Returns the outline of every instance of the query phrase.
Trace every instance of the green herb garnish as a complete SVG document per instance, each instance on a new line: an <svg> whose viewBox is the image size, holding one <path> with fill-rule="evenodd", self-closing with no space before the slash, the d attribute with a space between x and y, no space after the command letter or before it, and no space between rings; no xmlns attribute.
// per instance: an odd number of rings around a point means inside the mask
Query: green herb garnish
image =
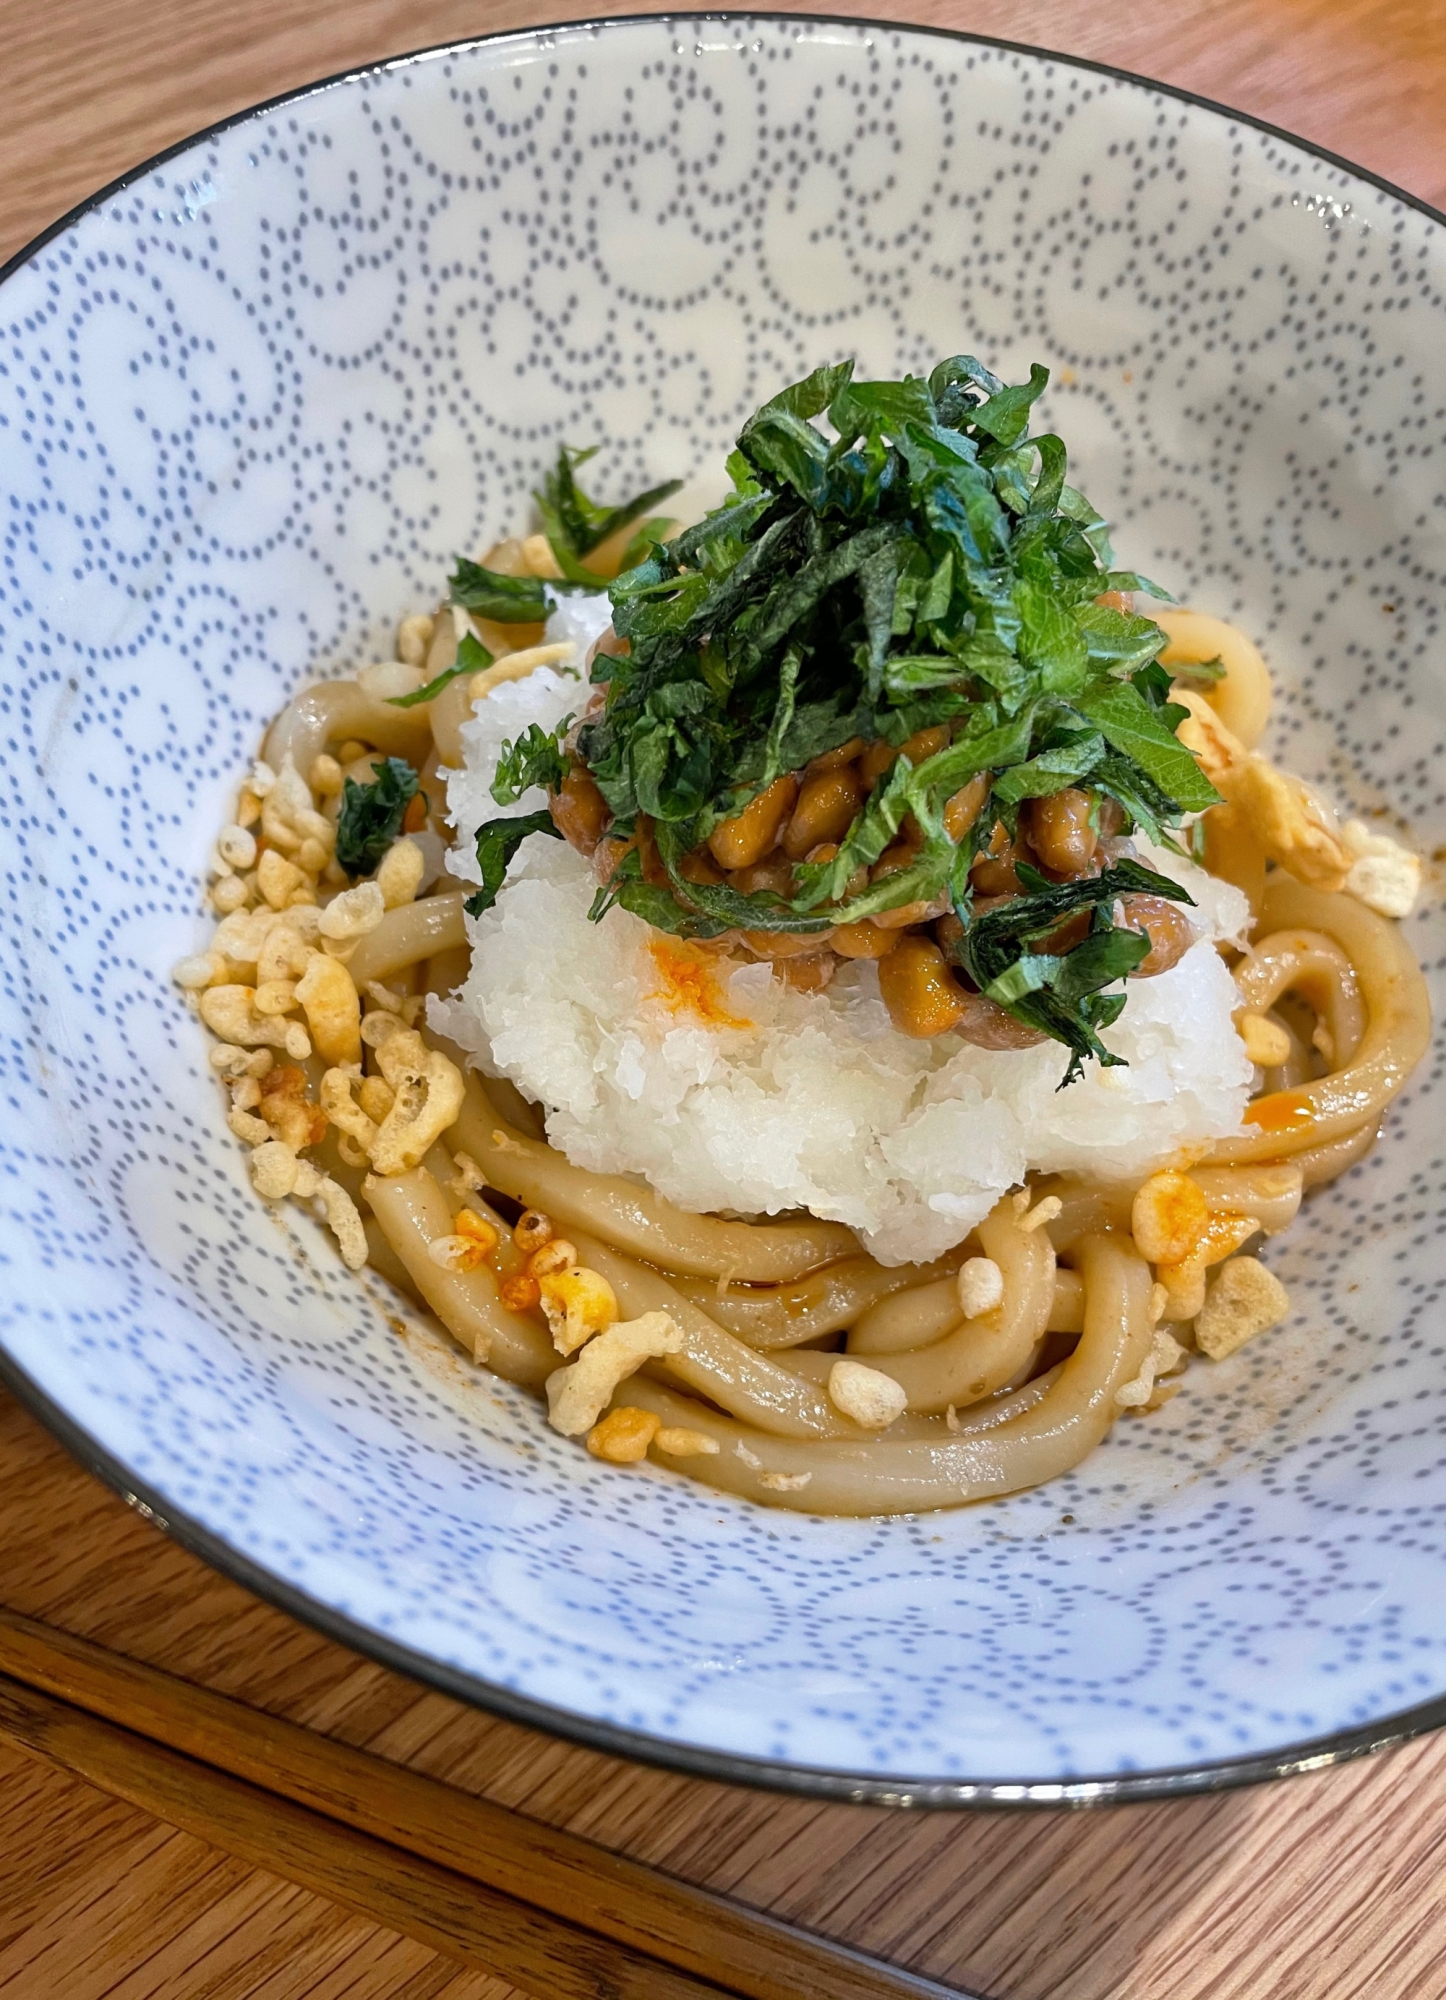
<svg viewBox="0 0 1446 2000"><path fill-rule="evenodd" d="M471 560L459 558L449 581L450 600L475 614L501 625L545 622L549 609L547 592L565 587L529 576L515 577L492 571Z"/></svg>
<svg viewBox="0 0 1446 2000"><path fill-rule="evenodd" d="M336 860L352 879L372 874L400 832L408 807L419 790L419 777L412 765L400 758L388 757L377 767L374 781L361 784L349 778L345 781L337 828Z"/></svg>
<svg viewBox="0 0 1446 2000"><path fill-rule="evenodd" d="M583 494L575 481L575 470L595 456L598 446L577 450L561 447L557 464L533 497L539 509L544 531L565 579L586 589L607 589L607 580L586 566L584 559L616 533L681 488L682 480L674 479L655 486L616 507L602 507ZM664 523L657 521L647 525L660 529Z"/></svg>
<svg viewBox="0 0 1446 2000"><path fill-rule="evenodd" d="M407 709L427 703L435 699L455 680L461 676L485 670L493 664L495 656L477 640L473 634L466 633L458 644L456 663L421 688L401 697L387 698L390 705Z"/></svg>
<svg viewBox="0 0 1446 2000"><path fill-rule="evenodd" d="M1087 1055L1106 1066L1118 1066L1123 1060L1107 1051L1097 1032L1117 1018L1123 1006L1123 995L1104 995L1103 988L1127 976L1150 954L1150 939L1142 933L1110 923L1106 911L1122 894L1145 893L1189 904L1194 901L1183 888L1139 863L1126 858L1091 878L1055 885L1024 864L1018 872L1026 893L974 919L961 938L956 955L982 992L1019 1019L1064 1043L1072 1052L1065 1082L1073 1081ZM1062 923L1086 909L1092 913L1089 935L1059 956L1029 949L1049 939Z"/></svg>
<svg viewBox="0 0 1446 2000"><path fill-rule="evenodd" d="M492 906L503 884L510 862L523 840L536 832L561 837L547 810L541 810L532 814L489 821L479 828L476 838L476 852L483 879L483 887L466 900L464 907L468 915L479 916Z"/></svg>
<svg viewBox="0 0 1446 2000"><path fill-rule="evenodd" d="M431 702L459 677L472 670L459 662L441 673L422 687L403 696L387 698L388 704L407 709Z"/></svg>
<svg viewBox="0 0 1446 2000"><path fill-rule="evenodd" d="M955 960L990 998L1070 1048L1070 1078L1085 1055L1112 1062L1098 1037L1124 1003L1103 991L1148 954L1148 939L1111 922L1110 908L1126 887L1189 901L1176 884L1129 863L1063 886L1022 868L1023 892L1004 908L974 919L968 871L997 824L1013 837L1023 803L1077 785L1118 804L1125 824L1169 845L1182 819L1219 798L1175 733L1186 711L1169 701L1171 676L1157 664L1167 636L1152 620L1098 601L1109 594L1164 593L1140 575L1114 569L1104 520L1067 479L1066 447L1055 435L1028 437L1029 416L1049 377L1036 365L1027 384L1007 386L971 357L953 357L924 379L856 383L851 362L818 369L751 416L727 465L734 485L725 503L667 545L650 542L642 559L610 587L614 628L630 651L595 658L591 678L608 689L605 709L580 729L577 752L623 830L647 814L667 881L644 881L636 855L627 855L593 909L617 903L682 936L712 937L729 928L800 933L947 896L965 932ZM792 899L686 881L682 861L777 777L856 737L898 745L941 724L950 741L918 762L902 755L865 803L830 861L798 867ZM920 838L911 864L847 899L849 879L878 860L910 816ZM992 788L973 830L956 846L943 814L955 791L986 771ZM548 781L562 750L523 739L506 786ZM574 560L589 529L581 516L566 524L562 468L549 486L550 521L564 522ZM1058 954L1040 948L1080 911L1089 911L1088 935Z"/></svg>
<svg viewBox="0 0 1446 2000"><path fill-rule="evenodd" d="M1186 681L1217 682L1225 677L1227 670L1221 657L1217 656L1208 661L1176 665L1173 669L1174 677Z"/></svg>
<svg viewBox="0 0 1446 2000"><path fill-rule="evenodd" d="M576 450L561 446L556 466L533 495L550 546L561 573L560 579L506 576L467 559L458 559L449 583L451 601L497 624L543 623L550 609L549 595L607 590L610 579L588 568L584 559L618 531L648 514L648 510L677 491L683 482L676 479L657 485L612 508L591 501L576 484L575 469L595 455L598 447ZM652 531L662 531L664 521L643 520L624 557L629 560L639 559L652 544Z"/></svg>
<svg viewBox="0 0 1446 2000"><path fill-rule="evenodd" d="M516 741L505 746L491 788L493 798L500 804L515 804L529 788L538 785L552 791L559 790L567 773L567 759L561 746L574 718L568 716L550 732L533 722Z"/></svg>

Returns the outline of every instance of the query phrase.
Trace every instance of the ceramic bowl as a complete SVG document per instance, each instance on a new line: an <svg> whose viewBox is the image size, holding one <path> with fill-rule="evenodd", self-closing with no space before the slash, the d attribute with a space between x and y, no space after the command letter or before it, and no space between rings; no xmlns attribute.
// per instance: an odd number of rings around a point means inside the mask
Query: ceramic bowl
<svg viewBox="0 0 1446 2000"><path fill-rule="evenodd" d="M601 444L604 487L714 466L755 404L824 358L891 375L967 350L1016 380L1035 359L1055 370L1045 408L1128 560L1255 636L1280 680L1276 748L1352 812L1389 806L1427 854L1443 844L1446 238L1440 218L1355 170L1247 120L1140 81L1015 47L865 23L758 16L614 22L469 42L338 79L226 123L97 196L9 266L0 289L0 420L4 441L3 1338L6 1378L85 1460L206 1558L347 1643L469 1700L596 1745L696 1771L847 1797L933 1802L1091 1799L1222 1783L1335 1757L1437 1722L1446 1711L1446 1370L1440 1320L1440 1072L1425 1064L1368 1162L1312 1201L1269 1257L1293 1292L1291 1321L1112 1436L1073 1476L1010 1500L927 1517L839 1523L750 1507L658 1470L600 1466L339 1262L307 1217L257 1203L169 967L207 935L199 867L266 720L307 676L352 670L390 642L399 614L434 604L452 558L517 525L558 442ZM1409 926L1425 961L1444 963L1436 906Z"/></svg>

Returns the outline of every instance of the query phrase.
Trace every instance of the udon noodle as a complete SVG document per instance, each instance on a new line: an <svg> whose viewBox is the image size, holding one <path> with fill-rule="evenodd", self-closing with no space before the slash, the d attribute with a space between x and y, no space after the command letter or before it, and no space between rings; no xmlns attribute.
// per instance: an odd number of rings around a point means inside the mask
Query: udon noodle
<svg viewBox="0 0 1446 2000"><path fill-rule="evenodd" d="M274 721L213 863L217 934L177 975L217 1040L211 1054L262 1195L319 1203L352 1267L368 1262L436 1318L475 1363L573 1413L565 1429L607 1463L654 1462L751 1500L825 1514L868 1515L944 1507L1037 1485L1078 1464L1118 1419L1160 1407L1197 1354L1221 1358L1284 1316L1284 1293L1251 1251L1292 1222L1303 1196L1361 1158L1428 1043L1423 978L1395 923L1350 890L1351 851L1321 803L1258 756L1271 685L1258 651L1234 628L1192 611L1159 613L1193 718L1183 733L1225 797L1202 821L1206 863L1247 890L1255 913L1253 940L1233 965L1242 1034L1259 1082L1239 1134L1131 1181L1043 1177L1007 1193L954 1251L932 1263L885 1267L842 1225L804 1215L760 1222L686 1211L630 1178L586 1171L546 1141L542 1111L426 1028L425 996L454 989L467 966L465 900L437 865L451 832L437 771L461 757L459 727L495 686L567 655L530 628L494 628L449 609L402 626L398 662L305 689ZM421 776L417 803L369 880L350 888L333 855L345 780L369 781L385 757L402 758ZM482 630L497 660L489 671L408 708L394 703L452 666L460 637ZM555 574L538 539L493 550L490 567L519 576ZM1189 669L1217 659L1224 671L1200 688ZM1310 843L1280 801L1309 820Z"/></svg>

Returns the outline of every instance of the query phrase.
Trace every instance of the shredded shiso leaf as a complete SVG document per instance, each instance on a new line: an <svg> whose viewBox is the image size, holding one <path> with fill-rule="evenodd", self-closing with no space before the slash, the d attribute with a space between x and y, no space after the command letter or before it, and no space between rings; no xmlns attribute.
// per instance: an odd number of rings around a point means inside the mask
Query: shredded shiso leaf
<svg viewBox="0 0 1446 2000"><path fill-rule="evenodd" d="M467 900L464 907L469 915L477 917L493 905L505 879L508 867L522 841L535 833L561 838L549 812L545 809L531 814L490 820L479 828L476 838L476 854L482 877L482 887Z"/></svg>
<svg viewBox="0 0 1446 2000"><path fill-rule="evenodd" d="M345 781L337 825L336 860L353 880L373 872L401 831L408 807L420 788L418 774L411 764L399 757L388 757L377 766L373 780L362 784L350 778Z"/></svg>
<svg viewBox="0 0 1446 2000"><path fill-rule="evenodd" d="M591 679L606 688L606 706L577 733L576 751L614 815L611 838L627 841L646 822L666 879L644 880L641 844L628 849L593 906L596 919L616 902L665 932L703 940L733 930L813 934L946 893L963 931L950 956L989 999L1070 1049L1069 1082L1085 1057L1116 1064L1098 1032L1119 1017L1124 995L1106 991L1148 956L1149 938L1112 921L1118 897L1139 892L1189 904L1185 889L1127 858L1086 880L1058 883L1021 865L1022 894L976 917L969 870L999 824L1013 840L1024 802L1079 785L1119 806L1125 826L1179 854L1170 832L1219 798L1175 732L1188 711L1172 703L1158 624L1100 599L1139 592L1166 597L1148 578L1114 569L1105 522L1067 479L1067 451L1057 435L1028 436L1030 413L1049 377L1037 364L1026 384L1006 385L971 356L943 360L926 380L855 382L851 361L817 369L750 417L727 464L733 488L723 504L670 542L649 541L643 559L610 584L614 629L629 651L596 656ZM778 778L857 737L895 744L942 723L952 740L916 766L901 755L862 806L831 860L798 866L792 898L684 879L684 858ZM582 557L672 489L658 488L615 510L585 500L572 475L588 454L564 452L538 501L564 581L543 586L460 563L451 583L455 600L504 621L544 616L547 592L601 585ZM563 727L511 745L493 792L506 805L537 782L556 790L565 762ZM848 897L849 879L878 860L910 815L921 837L912 864ZM944 804L978 773L990 773L990 793L972 828L957 844L944 828ZM1044 950L1056 931L1087 911L1087 929L1069 950Z"/></svg>
<svg viewBox="0 0 1446 2000"><path fill-rule="evenodd" d="M679 489L683 481L675 479L649 489L618 506L606 509L589 500L577 487L575 469L593 457L599 447L577 450L562 446L556 466L533 495L562 578L550 580L504 575L468 559L459 559L449 582L452 601L492 622L502 624L543 622L550 608L549 595L577 591L601 592L609 587L610 578L588 567L584 559L627 525L640 523L637 535L624 554L624 567L642 557L651 543L650 531L661 532L668 522L641 518Z"/></svg>
<svg viewBox="0 0 1446 2000"><path fill-rule="evenodd" d="M388 704L404 709L426 704L435 699L457 678L483 671L494 664L494 655L470 633L465 633L459 642L455 664L445 669L432 680L409 694L388 698Z"/></svg>

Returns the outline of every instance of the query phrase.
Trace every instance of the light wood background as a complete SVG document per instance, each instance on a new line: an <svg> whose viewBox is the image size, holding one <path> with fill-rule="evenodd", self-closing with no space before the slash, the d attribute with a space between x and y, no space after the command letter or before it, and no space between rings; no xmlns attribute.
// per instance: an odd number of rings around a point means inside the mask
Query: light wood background
<svg viewBox="0 0 1446 2000"><path fill-rule="evenodd" d="M1286 1784L1217 1798L1083 1815L914 1816L789 1801L644 1771L482 1717L370 1665L268 1609L179 1551L76 1468L16 1405L0 1395L0 1601L868 1948L995 2000L1446 2000L1446 1738ZM505 2000L511 1992L36 1764L0 1751L0 1996L26 2000ZM341 68L455 37L608 9L539 0L0 0L6 94L0 130L0 258L100 184L219 116ZM1235 104L1314 139L1439 203L1446 203L1446 5L1437 0L892 0L902 17L973 29L1110 61Z"/></svg>

